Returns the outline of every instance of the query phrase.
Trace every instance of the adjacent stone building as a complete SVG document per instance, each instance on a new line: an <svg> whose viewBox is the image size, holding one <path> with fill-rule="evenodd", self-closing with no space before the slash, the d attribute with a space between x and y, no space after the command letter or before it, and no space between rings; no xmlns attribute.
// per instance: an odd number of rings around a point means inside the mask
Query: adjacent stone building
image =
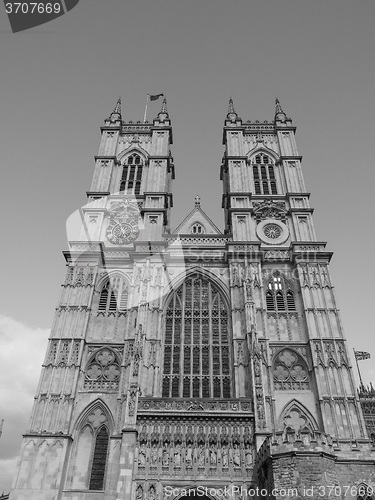
<svg viewBox="0 0 375 500"><path fill-rule="evenodd" d="M208 499L233 498L372 498L370 488L375 486L375 453L368 438L356 390L329 270L331 255L317 238L295 138L296 129L277 101L274 121L242 121L230 100L223 130L224 155L220 169L224 229L222 233L204 212L197 196L191 212L174 231L170 226L175 168L171 152L172 129L165 99L155 121L133 123L123 119L120 100L101 130L102 136L87 204L68 220L69 250L64 252L67 268L28 429L25 433L10 500L133 500L180 499L198 496Z"/></svg>

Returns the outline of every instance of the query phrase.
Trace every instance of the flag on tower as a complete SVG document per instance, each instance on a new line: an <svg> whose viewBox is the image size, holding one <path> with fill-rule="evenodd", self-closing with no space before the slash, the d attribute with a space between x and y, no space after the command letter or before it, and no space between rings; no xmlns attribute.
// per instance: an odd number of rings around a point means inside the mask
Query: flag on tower
<svg viewBox="0 0 375 500"><path fill-rule="evenodd" d="M355 359L358 360L365 360L371 358L370 353L363 351L355 351L354 349Z"/></svg>
<svg viewBox="0 0 375 500"><path fill-rule="evenodd" d="M160 94L154 95L150 95L149 93L149 100L152 101L158 100L161 97L165 95L162 93Z"/></svg>

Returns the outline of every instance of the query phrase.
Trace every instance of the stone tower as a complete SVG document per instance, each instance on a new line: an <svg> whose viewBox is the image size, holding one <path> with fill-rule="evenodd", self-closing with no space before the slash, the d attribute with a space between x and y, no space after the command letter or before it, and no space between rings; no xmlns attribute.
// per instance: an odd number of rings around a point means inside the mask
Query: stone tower
<svg viewBox="0 0 375 500"><path fill-rule="evenodd" d="M365 499L360 488L375 487L374 454L364 426L328 268L331 255L316 237L295 139L295 128L276 100L275 119L269 122L242 122L230 101L223 132L224 155L221 167L225 229L223 234L204 212L197 196L193 209L173 232L170 228L174 166L171 154L172 129L165 99L154 123L123 121L120 99L104 126L87 205L68 219L69 251L64 252L67 269L28 429L25 433L10 500L134 500L179 499L197 496L212 500L222 498L222 490L233 498L285 498L280 488L294 488L301 499L309 488L326 488L309 496L331 499L333 486L352 498Z"/></svg>

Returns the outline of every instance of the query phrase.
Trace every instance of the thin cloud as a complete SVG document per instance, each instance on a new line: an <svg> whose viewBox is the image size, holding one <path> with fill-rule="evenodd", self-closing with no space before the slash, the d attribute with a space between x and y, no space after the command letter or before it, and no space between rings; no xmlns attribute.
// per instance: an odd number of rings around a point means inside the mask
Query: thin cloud
<svg viewBox="0 0 375 500"><path fill-rule="evenodd" d="M0 388L1 397L0 404L0 419L4 419L3 433L0 440L0 491L9 491L19 451L23 433L27 429L45 350L49 333L49 329L35 328L18 321L8 316L0 315L0 362L1 369Z"/></svg>

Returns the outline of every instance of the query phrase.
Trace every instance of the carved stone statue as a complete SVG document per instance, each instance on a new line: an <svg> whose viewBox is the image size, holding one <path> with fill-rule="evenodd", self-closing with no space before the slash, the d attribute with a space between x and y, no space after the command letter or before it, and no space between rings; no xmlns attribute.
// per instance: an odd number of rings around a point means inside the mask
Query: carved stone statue
<svg viewBox="0 0 375 500"><path fill-rule="evenodd" d="M198 458L198 463L199 467L204 467L205 463L205 450L202 444L201 443L199 447Z"/></svg>
<svg viewBox="0 0 375 500"><path fill-rule="evenodd" d="M239 447L238 444L234 444L233 457L233 465L238 468L241 466L240 453Z"/></svg>
<svg viewBox="0 0 375 500"><path fill-rule="evenodd" d="M181 467L181 454L180 445L178 444L175 449L174 454L174 466L177 467Z"/></svg>
<svg viewBox="0 0 375 500"><path fill-rule="evenodd" d="M191 466L192 464L193 459L192 454L192 448L190 443L186 449L186 451L185 460L188 466Z"/></svg>
<svg viewBox="0 0 375 500"><path fill-rule="evenodd" d="M168 466L169 464L169 454L167 449L165 448L164 447L162 454L162 465L164 466Z"/></svg>
<svg viewBox="0 0 375 500"><path fill-rule="evenodd" d="M151 464L155 466L156 464L157 466L158 458L158 450L156 446L156 444L153 444L151 451Z"/></svg>
<svg viewBox="0 0 375 500"><path fill-rule="evenodd" d="M228 451L227 447L223 447L222 450L221 454L222 458L222 466L224 467L228 467Z"/></svg>
<svg viewBox="0 0 375 500"><path fill-rule="evenodd" d="M142 444L139 450L138 459L138 465L144 467L146 462L146 453L145 444Z"/></svg>
<svg viewBox="0 0 375 500"><path fill-rule="evenodd" d="M245 461L246 467L251 467L253 462L253 460L252 451L249 443L248 442L245 446Z"/></svg>
<svg viewBox="0 0 375 500"><path fill-rule="evenodd" d="M214 445L211 445L210 452L210 464L212 465L216 465L217 461L217 456L216 451Z"/></svg>

